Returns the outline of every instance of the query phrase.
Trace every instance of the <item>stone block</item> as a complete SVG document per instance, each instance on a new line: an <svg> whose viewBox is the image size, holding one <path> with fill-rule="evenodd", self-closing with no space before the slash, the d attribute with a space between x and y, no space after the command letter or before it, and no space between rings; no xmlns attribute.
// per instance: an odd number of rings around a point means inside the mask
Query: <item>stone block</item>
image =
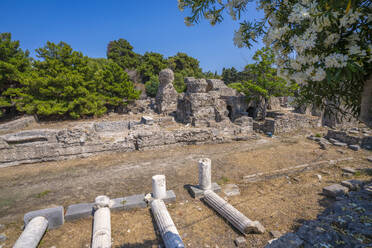
<svg viewBox="0 0 372 248"><path fill-rule="evenodd" d="M348 192L348 188L345 187L339 184L334 184L323 188L323 194L327 196L334 197L341 196Z"/></svg>
<svg viewBox="0 0 372 248"><path fill-rule="evenodd" d="M349 148L355 151L356 151L360 150L360 146L358 145L349 145Z"/></svg>
<svg viewBox="0 0 372 248"><path fill-rule="evenodd" d="M146 116L142 116L141 119L141 124L149 125L153 125L154 123L154 119L152 117Z"/></svg>
<svg viewBox="0 0 372 248"><path fill-rule="evenodd" d="M234 240L234 242L237 248L238 247L246 247L247 242L245 238L246 237L240 236L238 237Z"/></svg>
<svg viewBox="0 0 372 248"><path fill-rule="evenodd" d="M145 195L143 194L137 194L139 195L134 195L120 198L112 199L113 203L112 207L111 205L111 210L115 211L128 210L138 208L146 208L147 206L147 204L144 199Z"/></svg>
<svg viewBox="0 0 372 248"><path fill-rule="evenodd" d="M348 173L355 174L356 172L356 170L352 168L348 167L344 167L343 169L342 167L342 171Z"/></svg>
<svg viewBox="0 0 372 248"><path fill-rule="evenodd" d="M173 202L176 201L176 196L173 190L169 190L165 193L167 193L166 198L162 199L165 203Z"/></svg>
<svg viewBox="0 0 372 248"><path fill-rule="evenodd" d="M341 185L346 187L350 189L348 190L354 190L352 191L358 190L363 186L363 182L358 180L346 180L341 182Z"/></svg>
<svg viewBox="0 0 372 248"><path fill-rule="evenodd" d="M366 161L372 162L372 156L365 158L368 160Z"/></svg>
<svg viewBox="0 0 372 248"><path fill-rule="evenodd" d="M61 205L57 207L51 208L38 210L29 212L24 215L24 224L26 225L35 217L41 216L45 217L48 221L48 229L52 229L57 228L62 225L64 224L64 209Z"/></svg>
<svg viewBox="0 0 372 248"><path fill-rule="evenodd" d="M65 220L68 221L77 220L75 219L85 218L91 216L92 216L94 203L79 203L81 204L76 204L70 205L67 209L65 216Z"/></svg>
<svg viewBox="0 0 372 248"><path fill-rule="evenodd" d="M224 184L223 191L226 196L235 196L240 195L240 191L238 186L235 184L226 184L225 186Z"/></svg>
<svg viewBox="0 0 372 248"><path fill-rule="evenodd" d="M201 189L200 189L198 185L193 185L189 186L188 190L192 197L198 199L204 196L204 191ZM218 183L212 182L212 188L211 190L217 193L221 191L221 187L217 184Z"/></svg>
<svg viewBox="0 0 372 248"><path fill-rule="evenodd" d="M337 142L333 143L333 145L341 147L345 147L348 145L346 143L340 142Z"/></svg>

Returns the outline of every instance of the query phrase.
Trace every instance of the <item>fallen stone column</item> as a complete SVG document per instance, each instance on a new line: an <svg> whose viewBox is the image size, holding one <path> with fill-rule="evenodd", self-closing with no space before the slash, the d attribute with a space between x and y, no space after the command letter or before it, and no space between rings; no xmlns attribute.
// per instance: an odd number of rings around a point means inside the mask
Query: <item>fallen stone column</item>
<svg viewBox="0 0 372 248"><path fill-rule="evenodd" d="M48 226L48 221L45 217L41 216L40 216L33 218L27 225L22 233L14 245L13 248L36 248L38 245L46 230Z"/></svg>
<svg viewBox="0 0 372 248"><path fill-rule="evenodd" d="M24 216L25 229L24 230L12 248L36 248L43 236L47 229L51 229L56 228L64 224L64 210L62 206L51 208L34 211L26 213Z"/></svg>
<svg viewBox="0 0 372 248"><path fill-rule="evenodd" d="M199 171L199 188L203 190L210 190L212 186L211 177L211 160L208 158L203 158L198 161Z"/></svg>
<svg viewBox="0 0 372 248"><path fill-rule="evenodd" d="M94 221L92 239L92 248L111 248L111 232L110 209L110 199L106 196L98 196L95 200L94 210L95 208L94 217Z"/></svg>
<svg viewBox="0 0 372 248"><path fill-rule="evenodd" d="M152 178L152 190L153 198L156 199L165 199L167 196L166 189L166 185L165 176L163 175L154 175Z"/></svg>
<svg viewBox="0 0 372 248"><path fill-rule="evenodd" d="M183 248L185 247L181 238L174 223L173 222L169 213L163 201L163 200L156 199L151 202L151 208L153 215L158 227L164 243L166 248Z"/></svg>
<svg viewBox="0 0 372 248"><path fill-rule="evenodd" d="M211 190L205 190L203 200L216 211L222 216L226 219L236 228L243 234L254 233L265 233L265 228L257 221L253 221L249 219L244 215L223 199Z"/></svg>

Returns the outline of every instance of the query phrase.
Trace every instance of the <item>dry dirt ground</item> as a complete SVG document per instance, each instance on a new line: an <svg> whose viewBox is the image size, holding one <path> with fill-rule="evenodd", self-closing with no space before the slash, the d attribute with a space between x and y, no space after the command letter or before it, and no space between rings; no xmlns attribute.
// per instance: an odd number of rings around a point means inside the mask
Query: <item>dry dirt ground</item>
<svg viewBox="0 0 372 248"><path fill-rule="evenodd" d="M238 184L242 195L226 198L230 203L251 219L260 221L268 231L276 230L282 233L295 230L305 220L313 219L327 207L332 201L320 194L323 187L344 180L341 169L345 166L357 168L372 166L365 158L372 153L364 150L355 152L348 149L331 147L327 150L321 150L315 142L306 139L303 135L285 136L224 144L186 146L157 150L107 154L83 159L33 164L4 168L0 170L0 223L5 225L5 229L1 230L7 237L3 247L11 247L22 231L22 216L26 212L58 205L66 207L70 204L93 202L96 196L104 194L112 198L151 192L151 176L155 174L165 174L167 179L167 188L174 190L177 196L177 202L166 205L187 247L234 247L233 240L241 235L203 202L191 198L184 186L188 184L198 184L197 160L202 157L212 158L212 179L222 185L229 183ZM113 247L137 247L157 247L161 242L149 209L111 213ZM48 231L38 247L89 247L92 227L92 218L66 223L58 229ZM336 159L353 156L354 160L318 169L269 180L252 183L244 183L243 176L260 172L267 172L292 166L324 160ZM264 235L246 235L247 247L262 247L272 238L267 231ZM372 180L370 175L358 174L352 177L364 180ZM316 174L323 175L320 183Z"/></svg>

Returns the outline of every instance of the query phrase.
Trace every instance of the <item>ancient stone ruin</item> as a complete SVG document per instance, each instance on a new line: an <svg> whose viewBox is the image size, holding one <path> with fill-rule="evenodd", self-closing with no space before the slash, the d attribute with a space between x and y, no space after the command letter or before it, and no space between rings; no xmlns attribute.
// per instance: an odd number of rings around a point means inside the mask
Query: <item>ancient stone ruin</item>
<svg viewBox="0 0 372 248"><path fill-rule="evenodd" d="M159 74L159 82L160 82L157 94L155 100L156 98L156 107L157 113L169 114L174 112L177 108L177 104L176 104L178 96L178 94L173 85L174 78L174 74L172 70L168 69L163 69Z"/></svg>

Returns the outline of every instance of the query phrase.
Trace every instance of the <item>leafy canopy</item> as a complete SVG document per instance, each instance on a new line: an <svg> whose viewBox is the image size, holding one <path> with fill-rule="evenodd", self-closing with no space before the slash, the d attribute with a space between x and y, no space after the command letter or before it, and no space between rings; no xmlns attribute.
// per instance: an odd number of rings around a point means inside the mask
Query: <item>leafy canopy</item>
<svg viewBox="0 0 372 248"><path fill-rule="evenodd" d="M22 80L24 73L30 69L30 63L29 52L27 51L24 52L20 47L19 41L12 41L10 33L0 33L0 117L4 114L8 108L12 106L11 98L7 95L5 93L9 88L14 87L19 85Z"/></svg>
<svg viewBox="0 0 372 248"><path fill-rule="evenodd" d="M22 83L23 87L7 89L6 94L10 96L16 104L18 111L25 112L31 114L35 113L41 116L57 117L60 116L68 116L74 118L78 118L86 116L98 116L103 114L110 108L125 105L127 101L138 98L139 92L135 91L133 85L129 80L127 75L120 66L111 61L100 63L90 59L79 52L73 50L67 43L61 42L57 44L48 41L45 46L36 50L37 56L40 60L35 60L33 64L33 68L27 75Z"/></svg>
<svg viewBox="0 0 372 248"><path fill-rule="evenodd" d="M344 1L334 0L257 0L258 8L265 12L264 18L260 20L249 20L246 13L249 3L255 1L248 0L179 0L179 10L188 10L189 15L185 19L187 26L197 23L204 18L209 20L212 25L223 21L226 11L235 20L240 20L240 29L235 31L234 42L238 47L251 47L261 36L268 47L273 49L275 56L275 63L282 78L300 83L300 100L305 103L313 103L325 108L327 102L343 103L347 109L357 115L360 111L361 94L364 82L371 74L372 68L372 18L372 2L367 0L348 0Z"/></svg>

